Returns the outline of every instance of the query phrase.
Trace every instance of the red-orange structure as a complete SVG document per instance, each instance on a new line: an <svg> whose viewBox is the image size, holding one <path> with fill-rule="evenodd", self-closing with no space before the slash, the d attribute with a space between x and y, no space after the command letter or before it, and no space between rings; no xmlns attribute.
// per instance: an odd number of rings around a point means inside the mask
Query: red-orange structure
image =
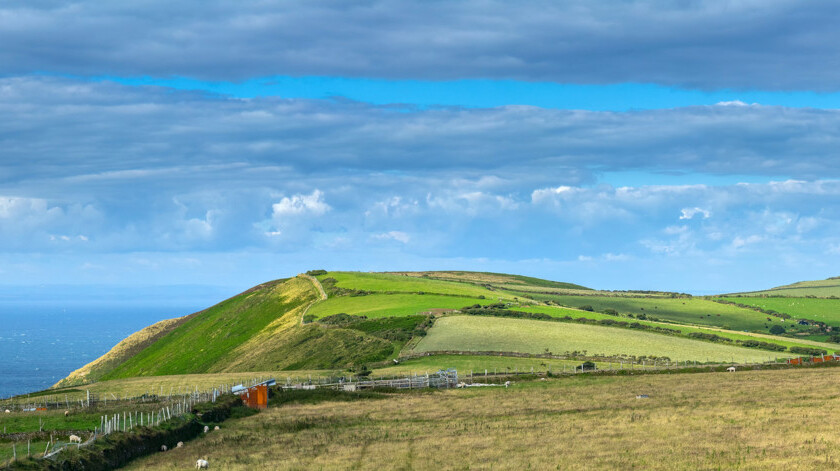
<svg viewBox="0 0 840 471"><path fill-rule="evenodd" d="M268 387L277 383L272 379L249 387L239 386L232 388L232 393L239 395L245 405L251 408L259 409L263 409L267 408L268 400Z"/></svg>
<svg viewBox="0 0 840 471"><path fill-rule="evenodd" d="M804 364L805 361L809 361L812 363L819 363L831 361L836 361L840 360L840 355L834 354L830 354L826 355L818 356L807 358L802 357L798 358L792 358L787 360L787 363L795 365L799 365Z"/></svg>

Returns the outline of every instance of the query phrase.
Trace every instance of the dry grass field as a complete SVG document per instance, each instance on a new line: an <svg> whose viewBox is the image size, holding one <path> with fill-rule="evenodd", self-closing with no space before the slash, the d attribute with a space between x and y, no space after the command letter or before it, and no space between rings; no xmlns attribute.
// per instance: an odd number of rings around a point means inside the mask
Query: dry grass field
<svg viewBox="0 0 840 471"><path fill-rule="evenodd" d="M386 399L285 406L268 410L256 416L224 422L222 430L190 442L183 448L157 454L135 462L128 469L187 469L205 455L213 469L239 470L256 469L669 469L820 470L840 467L840 436L835 429L840 417L840 393L836 392L837 368L813 369L620 377L577 377L517 384L507 389L501 387L394 395ZM648 399L636 399L637 393L650 395Z"/></svg>

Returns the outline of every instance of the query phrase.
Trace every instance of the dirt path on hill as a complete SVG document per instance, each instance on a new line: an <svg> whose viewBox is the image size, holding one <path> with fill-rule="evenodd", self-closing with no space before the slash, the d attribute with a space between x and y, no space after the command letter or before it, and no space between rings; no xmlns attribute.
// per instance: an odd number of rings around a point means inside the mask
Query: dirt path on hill
<svg viewBox="0 0 840 471"><path fill-rule="evenodd" d="M313 305L319 301L325 300L327 299L327 295L324 289L319 280L311 275L304 274L300 274L299 277L306 278L310 280L315 288L317 289L320 295L320 299L309 304L304 311L301 316L301 325L305 324L304 323L304 318L309 310Z"/></svg>

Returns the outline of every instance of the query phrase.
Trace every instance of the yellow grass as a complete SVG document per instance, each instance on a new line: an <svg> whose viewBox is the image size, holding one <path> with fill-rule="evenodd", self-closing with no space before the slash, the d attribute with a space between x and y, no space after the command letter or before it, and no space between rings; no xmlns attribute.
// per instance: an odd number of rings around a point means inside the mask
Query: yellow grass
<svg viewBox="0 0 840 471"><path fill-rule="evenodd" d="M836 369L792 370L551 380L502 388L471 389L397 396L382 400L287 406L222 424L222 430L186 444L184 448L150 456L132 464L127 469L186 469L199 457L206 456L213 469L237 470L264 469L572 469L682 469L807 470L836 469L840 464L840 435L835 432L840 416L840 395L836 391ZM647 399L636 399L637 393L651 396Z"/></svg>

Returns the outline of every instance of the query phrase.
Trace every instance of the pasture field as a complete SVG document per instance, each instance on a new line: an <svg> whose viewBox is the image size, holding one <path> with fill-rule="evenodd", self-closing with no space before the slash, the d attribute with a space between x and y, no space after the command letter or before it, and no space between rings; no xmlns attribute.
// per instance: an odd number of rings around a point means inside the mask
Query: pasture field
<svg viewBox="0 0 840 471"><path fill-rule="evenodd" d="M789 357L789 354L751 349L627 329L580 324L533 320L470 316L448 316L437 320L426 336L414 347L413 352L426 352L454 350L467 351L505 351L537 354L542 353L547 349L555 354L577 351L591 355L621 355L666 357L679 361L687 360L719 362L759 362L778 357Z"/></svg>
<svg viewBox="0 0 840 471"><path fill-rule="evenodd" d="M732 293L747 296L758 296L763 295L793 297L815 296L820 297L828 297L833 296L840 297L840 278L830 278L825 280L804 281L760 291L737 293Z"/></svg>
<svg viewBox="0 0 840 471"><path fill-rule="evenodd" d="M194 467L196 458L206 456L212 469L238 470L265 469L406 469L427 470L450 469L654 469L834 470L840 465L840 438L835 429L840 417L840 395L835 393L836 369L814 369L612 377L583 376L515 384L508 388L476 388L435 392L417 391L379 399L360 399L350 404L340 401L287 405L266 410L256 416L224 422L221 430L187 443L183 448L154 454L129 464L128 470L173 470ZM638 394L648 394L648 399L635 399Z"/></svg>
<svg viewBox="0 0 840 471"><path fill-rule="evenodd" d="M550 314L554 317L561 317L584 318L597 320L608 319L620 321L633 322L653 327L662 327L679 331L686 334L695 332L700 333L713 334L735 340L759 340L789 347L795 346L806 347L816 347L831 351L840 348L840 345L812 340L777 336L776 335L747 332L738 332L711 327L702 327L671 323L642 320L613 316L601 313L585 311L554 306L525 306L510 308L518 311ZM777 319L773 319L779 323L791 328L791 322L782 323Z"/></svg>
<svg viewBox="0 0 840 471"><path fill-rule="evenodd" d="M723 297L722 299L732 302L755 306L767 310L773 310L780 313L785 313L799 319L809 319L823 322L832 325L840 325L840 299L804 298L787 297L781 298L747 297Z"/></svg>
<svg viewBox="0 0 840 471"><path fill-rule="evenodd" d="M465 377L472 371L474 375L480 375L486 368L490 373L499 372L530 371L532 367L535 372L544 372L550 369L555 372L573 368L581 365L582 360L567 360L531 358L506 357L487 355L433 355L426 357L404 360L400 364L382 368L378 368L373 371L372 377L380 376L403 375L433 373L441 369L455 368L460 376ZM608 368L609 364L602 362L594 362L598 368Z"/></svg>
<svg viewBox="0 0 840 471"><path fill-rule="evenodd" d="M459 309L466 306L476 304L489 304L495 300L428 294L421 295L417 294L373 294L364 296L347 296L333 297L312 306L306 313L319 318L339 313L344 313L354 315L364 315L370 318L375 318L412 315L434 309Z"/></svg>
<svg viewBox="0 0 840 471"><path fill-rule="evenodd" d="M622 314L644 315L685 324L705 325L719 327L729 330L761 332L767 332L772 323L781 323L780 319L751 310L723 304L700 298L603 297L597 296L564 296L534 295L536 299L553 301L564 306L576 308L587 305L598 311L613 309ZM766 317L772 317L769 322Z"/></svg>
<svg viewBox="0 0 840 471"><path fill-rule="evenodd" d="M428 271L426 272L387 272L387 273L396 275L452 281L485 285L501 286L505 285L509 286L543 288L591 291L591 289L580 285L566 282L560 282L525 276L508 274L484 272L454 271Z"/></svg>
<svg viewBox="0 0 840 471"><path fill-rule="evenodd" d="M484 295L488 300L511 299L515 296L491 290L470 284L457 282L381 273L343 272L331 272L317 277L321 281L327 278L333 278L337 280L336 287L383 293L415 293L422 292L426 293L461 296L475 298Z"/></svg>
<svg viewBox="0 0 840 471"><path fill-rule="evenodd" d="M14 457L16 452L18 458L27 457L27 446L29 445L32 456L40 455L43 454L48 442L46 441L36 440L28 444L27 442L18 443L6 442L0 441L0 466L2 466L5 461L10 460Z"/></svg>

